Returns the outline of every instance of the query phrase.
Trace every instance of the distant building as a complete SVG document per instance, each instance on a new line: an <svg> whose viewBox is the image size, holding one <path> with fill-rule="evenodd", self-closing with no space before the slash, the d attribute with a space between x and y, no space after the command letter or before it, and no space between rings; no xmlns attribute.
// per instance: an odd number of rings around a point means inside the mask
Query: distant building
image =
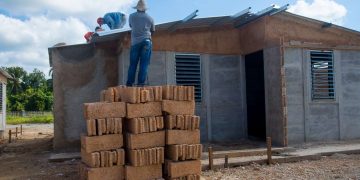
<svg viewBox="0 0 360 180"><path fill-rule="evenodd" d="M4 134L6 127L6 91L7 79L11 78L11 76L5 71L1 69L0 70L0 138L1 140L4 136Z"/></svg>
<svg viewBox="0 0 360 180"><path fill-rule="evenodd" d="M266 136L271 136L274 144L282 146L300 144L305 142L360 139L360 33L343 27L300 16L274 8L269 8L256 14L245 11L233 16L192 19L157 25L153 40L153 55L151 61L149 79L150 85L176 84L196 86L197 114L201 116L201 142L232 142L242 139L257 139L264 140ZM105 35L95 36L89 44L61 46L49 48L50 62L54 70L54 104L55 126L54 148L65 149L70 147L79 148L80 133L85 133L85 121L83 117L83 103L99 101L99 92L105 88L126 83L129 60L130 32L125 31Z"/></svg>

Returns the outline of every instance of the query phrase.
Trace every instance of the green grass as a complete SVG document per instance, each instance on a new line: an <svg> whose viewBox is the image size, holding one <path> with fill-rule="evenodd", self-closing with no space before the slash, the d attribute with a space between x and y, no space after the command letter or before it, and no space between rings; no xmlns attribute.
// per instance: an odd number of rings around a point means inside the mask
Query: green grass
<svg viewBox="0 0 360 180"><path fill-rule="evenodd" d="M54 120L53 115L45 115L41 116L26 117L12 116L7 116L6 123L11 125L24 124L34 124L49 123L53 123Z"/></svg>

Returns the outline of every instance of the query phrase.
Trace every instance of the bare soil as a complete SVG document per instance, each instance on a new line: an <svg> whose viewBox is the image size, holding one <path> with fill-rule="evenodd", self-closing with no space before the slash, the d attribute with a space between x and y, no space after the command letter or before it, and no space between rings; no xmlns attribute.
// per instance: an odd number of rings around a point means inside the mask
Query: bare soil
<svg viewBox="0 0 360 180"><path fill-rule="evenodd" d="M337 179L356 180L360 179L360 155L356 155L334 154L333 156L327 157L322 157L322 159L318 161L305 161L294 163L289 163L270 165L272 166L254 164L247 166L230 169L224 169L217 171L209 171L203 172L203 177L206 179L217 180L250 179L261 180L282 179L286 180L293 179L317 179L326 180Z"/></svg>
<svg viewBox="0 0 360 180"><path fill-rule="evenodd" d="M20 180L27 179L25 180L48 179L56 180L59 179L79 179L78 172L78 161L74 160L58 163L51 163L47 161L52 152L52 147L53 129L51 124L47 125L31 125L23 127L24 131L23 135L19 135L17 140L10 144L6 141L0 141L0 179L2 180L13 179ZM16 126L12 126L9 128L13 128Z"/></svg>
<svg viewBox="0 0 360 180"><path fill-rule="evenodd" d="M24 126L24 131L23 135L19 135L19 139L9 145L6 141L0 141L0 180L15 179L25 180L48 179L54 180L61 179L79 179L78 170L79 160L72 160L59 163L49 163L48 159L52 153L53 126L51 125L34 125ZM202 174L205 179L213 180L222 179L228 180L239 179L254 179L258 180L269 179L345 179L360 179L360 155L352 155L336 154L329 157L324 157L318 161L305 161L294 163L276 164L271 166L254 164L247 166L230 169L226 169L215 171L207 171ZM11 129L16 126L10 126Z"/></svg>

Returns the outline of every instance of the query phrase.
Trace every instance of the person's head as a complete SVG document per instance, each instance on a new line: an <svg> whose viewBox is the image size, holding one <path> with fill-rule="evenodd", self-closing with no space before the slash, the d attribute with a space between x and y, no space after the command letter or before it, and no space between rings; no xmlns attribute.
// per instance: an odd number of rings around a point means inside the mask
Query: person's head
<svg viewBox="0 0 360 180"><path fill-rule="evenodd" d="M95 33L96 32L104 31L104 29L103 29L99 26L98 25L95 29Z"/></svg>
<svg viewBox="0 0 360 180"><path fill-rule="evenodd" d="M146 5L145 0L139 0L137 6L134 7L137 11L144 12L147 10L147 6Z"/></svg>
<svg viewBox="0 0 360 180"><path fill-rule="evenodd" d="M97 22L101 28L102 24L103 26L104 21L105 20L101 17L100 16L97 20Z"/></svg>

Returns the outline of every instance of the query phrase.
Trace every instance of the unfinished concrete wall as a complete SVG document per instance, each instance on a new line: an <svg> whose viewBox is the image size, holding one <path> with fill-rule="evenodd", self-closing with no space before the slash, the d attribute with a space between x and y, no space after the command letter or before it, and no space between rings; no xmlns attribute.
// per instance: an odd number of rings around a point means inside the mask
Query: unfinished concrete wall
<svg viewBox="0 0 360 180"><path fill-rule="evenodd" d="M339 106L340 126L340 139L353 139L360 138L360 77L360 51L340 51L340 66L338 75L341 77L339 83L341 83L337 92L340 96L339 102L340 108Z"/></svg>
<svg viewBox="0 0 360 180"><path fill-rule="evenodd" d="M54 81L54 119L54 146L55 150L80 150L80 134L85 132L85 121L83 118L83 103L94 102L99 101L99 92L107 87L117 85L118 79L118 62L113 51L106 51L100 48L96 49L91 45L76 45L78 46L58 47L60 48L49 49L51 60L52 58Z"/></svg>
<svg viewBox="0 0 360 180"><path fill-rule="evenodd" d="M210 140L217 142L235 141L247 137L246 132L245 105L246 99L244 98L245 84L241 75L241 56L233 55L224 56L220 55L208 55L204 57L203 61L208 61L205 68L207 80L204 82L208 83L206 86L207 95L205 98L207 109L207 113L208 123L211 123L211 133Z"/></svg>
<svg viewBox="0 0 360 180"><path fill-rule="evenodd" d="M301 49L289 48L285 50L284 56L285 78L286 82L287 102L288 136L288 141L289 145L295 144L299 144L305 142L305 128L304 121L305 117L304 102L304 88L303 65L303 50Z"/></svg>
<svg viewBox="0 0 360 180"><path fill-rule="evenodd" d="M283 108L282 102L281 85L281 60L280 47L275 47L271 48L264 49L264 67L265 93L266 115L266 131L267 136L272 138L272 142L276 145L284 146L286 144L285 139L286 134L285 127Z"/></svg>
<svg viewBox="0 0 360 180"><path fill-rule="evenodd" d="M1 82L0 80L0 85L2 89L2 94L0 94L1 97L2 95L2 102L1 101L0 103L2 103L2 110L1 108L0 111L0 139L3 139L5 134L6 126L6 79L5 77L5 82ZM0 75L1 77L1 73Z"/></svg>

